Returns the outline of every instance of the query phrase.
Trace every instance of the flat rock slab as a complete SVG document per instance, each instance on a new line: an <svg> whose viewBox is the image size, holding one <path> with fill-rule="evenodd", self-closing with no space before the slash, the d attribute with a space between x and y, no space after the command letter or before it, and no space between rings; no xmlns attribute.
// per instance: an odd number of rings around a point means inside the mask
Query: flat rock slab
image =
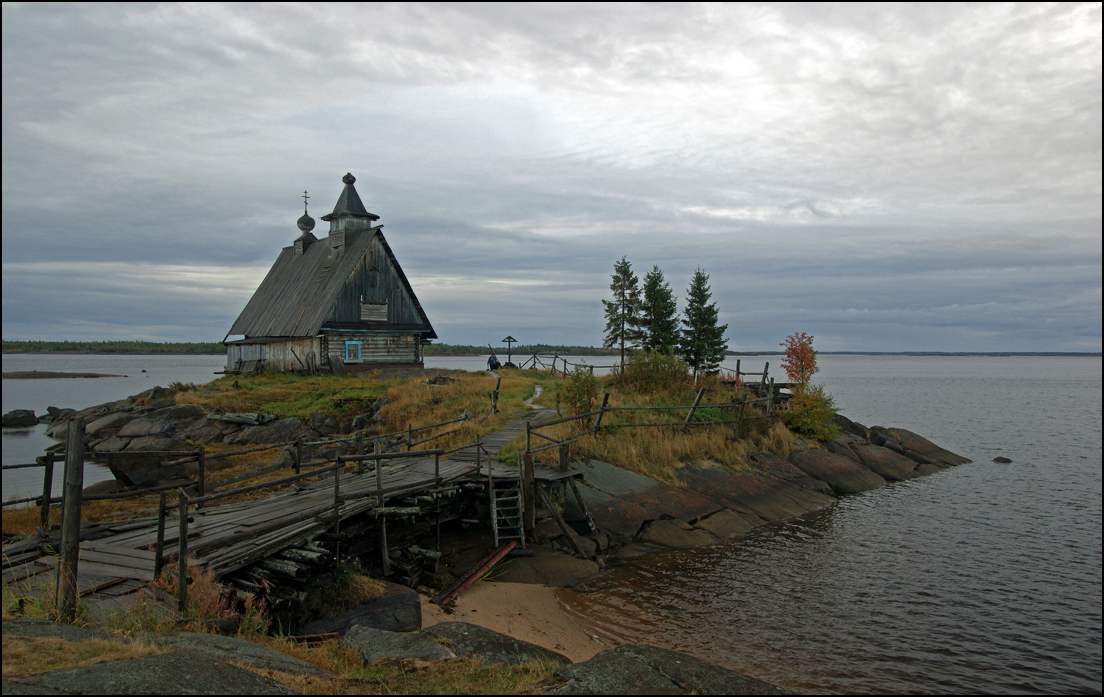
<svg viewBox="0 0 1104 697"><path fill-rule="evenodd" d="M752 695L789 693L769 684L699 659L672 651L639 645L627 645L600 652L587 662L560 667L554 675L567 682L550 692L557 694L646 694L679 693Z"/></svg>
<svg viewBox="0 0 1104 697"><path fill-rule="evenodd" d="M298 629L301 634L320 634L335 633L344 636L352 626L363 626L393 632L410 632L419 630L422 626L421 598L416 591L405 586L385 581L380 581L386 586L385 595L378 599L352 609L336 618L324 620L318 620L304 624Z"/></svg>
<svg viewBox="0 0 1104 697"><path fill-rule="evenodd" d="M718 538L728 538L743 535L748 531L765 523L765 520L751 513L743 513L727 509L722 510L696 522L695 527L710 533Z"/></svg>
<svg viewBox="0 0 1104 697"><path fill-rule="evenodd" d="M679 469L675 474L687 487L731 508L743 510L768 521L792 518L825 507L833 502L831 497L806 485L807 474L787 461L769 453L752 453L755 471L737 473L723 466L698 463Z"/></svg>
<svg viewBox="0 0 1104 697"><path fill-rule="evenodd" d="M494 580L505 582L539 584L555 587L573 586L597 574L601 568L595 562L544 550L538 550L533 557L516 557L499 566L502 571Z"/></svg>
<svg viewBox="0 0 1104 697"><path fill-rule="evenodd" d="M694 520L717 511L722 507L716 501L688 488L677 488L607 463L592 460L586 463L578 463L575 468L585 473L584 485L578 488L599 528L611 531L626 538L634 537L645 522L664 515L686 521ZM567 515L575 515L577 511L572 497L565 505Z"/></svg>
<svg viewBox="0 0 1104 697"><path fill-rule="evenodd" d="M913 478L919 475L916 471L917 462L901 454L887 448L867 443L851 443L849 449L858 456L863 466L878 474L889 481L899 481Z"/></svg>
<svg viewBox="0 0 1104 697"><path fill-rule="evenodd" d="M391 632L360 626L355 626L350 628L342 640L342 644L356 648L366 664L388 659L416 659L441 661L457 658L456 654L438 641L433 635L423 632Z"/></svg>
<svg viewBox="0 0 1104 697"><path fill-rule="evenodd" d="M118 638L91 629L58 623L46 619L14 618L2 622L2 633L31 638L56 638L71 642L89 641L93 639Z"/></svg>
<svg viewBox="0 0 1104 697"><path fill-rule="evenodd" d="M48 673L37 676L4 682L4 694L18 691L27 694L39 693L148 695L157 694L216 694L257 695L299 694L284 685L241 668L235 667L202 652L191 650L181 650L165 654L98 664Z"/></svg>
<svg viewBox="0 0 1104 697"><path fill-rule="evenodd" d="M639 534L639 541L649 544L672 548L685 549L700 547L716 542L717 538L709 532L695 529L692 525L676 520L656 520L646 525Z"/></svg>
<svg viewBox="0 0 1104 697"><path fill-rule="evenodd" d="M262 668L298 673L320 677L333 677L329 672L305 661L244 639L220 635L185 632L180 632L169 635L145 633L140 635L145 641L167 647L198 652L225 661L247 664Z"/></svg>
<svg viewBox="0 0 1104 697"><path fill-rule="evenodd" d="M972 460L949 451L934 444L925 438L907 430L898 428L889 428L888 430L909 453L918 453L941 465L950 466L971 463Z"/></svg>
<svg viewBox="0 0 1104 697"><path fill-rule="evenodd" d="M884 486L886 482L884 478L849 459L826 451L816 450L804 450L792 453L790 459L799 468L811 476L826 482L839 494L854 494Z"/></svg>
<svg viewBox="0 0 1104 697"><path fill-rule="evenodd" d="M445 641L457 656L467 658L478 658L487 663L502 665L514 665L522 663L537 662L565 665L572 663L567 657L549 649L499 633L483 627L462 622L446 622L427 628L424 633Z"/></svg>

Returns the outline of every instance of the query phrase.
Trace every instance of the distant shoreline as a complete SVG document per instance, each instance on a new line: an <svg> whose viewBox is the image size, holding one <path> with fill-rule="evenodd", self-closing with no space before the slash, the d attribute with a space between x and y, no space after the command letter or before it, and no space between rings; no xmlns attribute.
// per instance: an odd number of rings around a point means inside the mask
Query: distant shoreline
<svg viewBox="0 0 1104 697"><path fill-rule="evenodd" d="M72 378L99 378L128 377L127 375L113 374L103 374L87 372L34 371L2 372L2 379L49 379Z"/></svg>
<svg viewBox="0 0 1104 697"><path fill-rule="evenodd" d="M922 351L883 352L874 351L818 351L819 356L899 356L922 357L1104 357L1104 352L954 352ZM183 356L188 355L224 355L223 352L165 351L112 351L56 350L45 349L41 350L2 350L2 355L140 355L144 356L167 355ZM583 347L577 350L561 351L537 351L538 355L582 356L605 355L614 355L603 349L593 349L589 352ZM477 357L489 355L489 350L488 351L464 353L458 352L425 352L425 357ZM725 356L740 357L785 355L779 351L743 351L739 352L728 352ZM520 356L532 355L533 351L518 351L515 347L514 354ZM496 349L496 353L503 353L504 349Z"/></svg>

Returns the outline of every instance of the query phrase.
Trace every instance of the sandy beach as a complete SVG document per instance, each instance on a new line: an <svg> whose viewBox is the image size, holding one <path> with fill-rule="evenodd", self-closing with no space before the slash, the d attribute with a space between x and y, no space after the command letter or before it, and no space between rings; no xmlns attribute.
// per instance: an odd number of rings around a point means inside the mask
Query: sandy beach
<svg viewBox="0 0 1104 697"><path fill-rule="evenodd" d="M422 597L423 628L449 621L468 622L559 652L574 662L586 661L605 648L565 614L556 596L556 589L540 585L481 581L466 591L446 610Z"/></svg>

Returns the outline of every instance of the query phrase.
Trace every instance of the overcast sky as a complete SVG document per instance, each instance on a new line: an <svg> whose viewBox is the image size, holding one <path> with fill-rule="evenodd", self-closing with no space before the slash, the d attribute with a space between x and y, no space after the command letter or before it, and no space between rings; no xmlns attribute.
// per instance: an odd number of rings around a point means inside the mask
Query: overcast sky
<svg viewBox="0 0 1104 697"><path fill-rule="evenodd" d="M706 271L733 350L773 349L795 330L814 334L820 350L1093 351L1101 350L1101 5L712 6L168 5L59 6L3 4L3 338L220 341L282 248L294 240L306 188L315 219L331 210L350 171L444 343L486 344L511 334L523 342L600 345L613 264L624 254L641 276L658 263L682 303L695 268Z"/></svg>

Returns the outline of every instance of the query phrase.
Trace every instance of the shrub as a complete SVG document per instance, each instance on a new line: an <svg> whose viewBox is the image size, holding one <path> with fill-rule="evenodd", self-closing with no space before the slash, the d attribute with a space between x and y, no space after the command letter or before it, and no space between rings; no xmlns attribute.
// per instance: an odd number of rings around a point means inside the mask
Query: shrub
<svg viewBox="0 0 1104 697"><path fill-rule="evenodd" d="M816 352L812 345L814 336L801 332L789 336L780 346L785 347L785 357L782 361L782 366L791 382L803 385L807 384L814 374L819 370L816 363Z"/></svg>
<svg viewBox="0 0 1104 697"><path fill-rule="evenodd" d="M783 418L789 428L795 432L805 436L822 440L833 440L839 436L840 432L835 420L835 416L838 410L831 395L825 393L823 386L817 385L806 385L795 389L789 408L783 412Z"/></svg>
<svg viewBox="0 0 1104 697"><path fill-rule="evenodd" d="M573 371L561 385L558 394L558 401L566 410L569 415L586 413L593 410L597 401L597 381L590 367L580 363L574 367Z"/></svg>
<svg viewBox="0 0 1104 697"><path fill-rule="evenodd" d="M689 367L681 358L673 354L656 351L634 353L627 360L622 381L623 388L642 394L655 394L660 393L671 394L685 390L689 385Z"/></svg>

